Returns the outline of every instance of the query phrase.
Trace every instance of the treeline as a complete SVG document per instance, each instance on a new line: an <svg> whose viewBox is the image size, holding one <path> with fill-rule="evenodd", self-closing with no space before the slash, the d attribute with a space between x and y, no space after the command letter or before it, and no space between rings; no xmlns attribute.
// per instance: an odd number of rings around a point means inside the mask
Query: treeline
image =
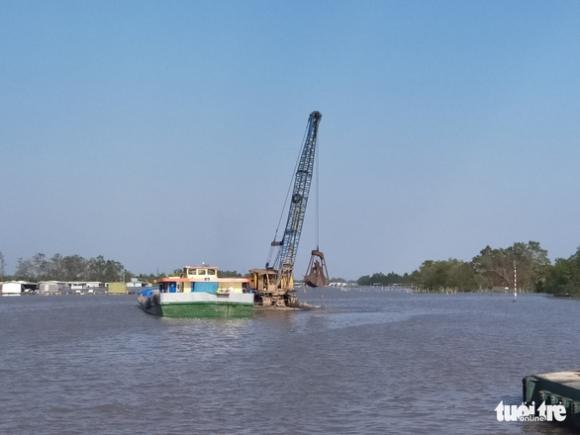
<svg viewBox="0 0 580 435"><path fill-rule="evenodd" d="M17 262L16 270L13 278L18 280L39 281L47 280L68 281L88 281L111 282L131 279L130 278L134 276L118 261L107 259L102 256L98 256L93 258L87 258L77 255L64 256L59 253L49 257L42 253L38 253L29 258L20 258Z"/></svg>
<svg viewBox="0 0 580 435"><path fill-rule="evenodd" d="M129 281L132 277L144 282L153 282L168 275L164 273L155 273L135 275L126 269L122 263L115 260L107 259L103 256L88 258L77 255L64 256L60 254L56 254L50 257L43 253L38 253L28 258L19 258L17 262L15 273L9 276L5 275L5 261L2 252L0 252L0 281L10 279L31 281L35 282L48 280L65 281L91 281L106 282ZM238 271L218 270L218 277L243 277ZM183 269L175 269L171 275L179 275Z"/></svg>
<svg viewBox="0 0 580 435"><path fill-rule="evenodd" d="M566 259L558 258L553 265L548 257L548 251L542 248L539 242L531 241L526 243L516 243L506 248L494 248L487 246L469 262L457 259L424 261L418 269L409 274L399 275L393 272L386 275L380 273L361 277L358 281L358 285L390 285L397 284L413 286L421 290L432 291L469 291L514 288L514 280L517 276L517 286L519 290L560 294L580 295L580 248L570 257Z"/></svg>
<svg viewBox="0 0 580 435"><path fill-rule="evenodd" d="M366 275L361 277L357 280L357 284L363 286L388 286L396 284L412 284L410 277L407 273L400 275L393 272L386 274L380 273L375 273L371 275Z"/></svg>
<svg viewBox="0 0 580 435"><path fill-rule="evenodd" d="M432 291L451 290L460 290L464 291L514 288L514 279L517 275L517 287L522 290L533 291L543 291L546 275L551 265L547 251L537 242L531 241L527 243L516 243L507 248L493 248L487 246L469 262L453 259L442 261L424 261L419 269L411 274L413 283L419 288Z"/></svg>
<svg viewBox="0 0 580 435"><path fill-rule="evenodd" d="M577 248L577 251L571 256L566 259L558 258L553 265L547 271L544 284L544 291L558 295L580 295L580 248Z"/></svg>
<svg viewBox="0 0 580 435"><path fill-rule="evenodd" d="M234 270L233 271L225 270L219 270L218 268L218 277L221 278L241 278L243 275L240 273Z"/></svg>

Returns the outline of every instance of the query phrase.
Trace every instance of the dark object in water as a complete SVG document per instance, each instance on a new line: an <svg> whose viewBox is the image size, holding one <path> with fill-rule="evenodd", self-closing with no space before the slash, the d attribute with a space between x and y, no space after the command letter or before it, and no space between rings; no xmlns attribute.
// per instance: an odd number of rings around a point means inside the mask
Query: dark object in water
<svg viewBox="0 0 580 435"><path fill-rule="evenodd" d="M569 371L546 373L527 376L523 378L523 400L527 406L535 402L536 415L542 404L549 405L561 405L565 410L565 418L564 422L578 429L580 426L580 409L578 405L580 401L580 370L571 370Z"/></svg>
<svg viewBox="0 0 580 435"><path fill-rule="evenodd" d="M324 255L322 251L316 249L311 252L311 257L309 265L305 276L304 281L308 286L313 287L325 287L328 283L328 274Z"/></svg>

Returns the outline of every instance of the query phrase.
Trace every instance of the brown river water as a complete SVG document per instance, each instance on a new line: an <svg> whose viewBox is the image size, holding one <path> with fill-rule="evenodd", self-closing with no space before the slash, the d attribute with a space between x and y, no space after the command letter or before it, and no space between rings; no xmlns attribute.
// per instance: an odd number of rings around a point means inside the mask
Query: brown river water
<svg viewBox="0 0 580 435"><path fill-rule="evenodd" d="M497 422L494 409L498 403L521 404L521 378L530 373L580 368L580 301L525 294L514 304L509 294L428 295L376 289L354 289L347 291L324 289L301 292L301 299L324 306L320 310L294 313L257 313L252 319L178 320L152 317L139 310L133 297L82 296L0 298L0 434L194 434L198 433L283 434L319 433L500 434L568 434L571 429L546 423Z"/></svg>

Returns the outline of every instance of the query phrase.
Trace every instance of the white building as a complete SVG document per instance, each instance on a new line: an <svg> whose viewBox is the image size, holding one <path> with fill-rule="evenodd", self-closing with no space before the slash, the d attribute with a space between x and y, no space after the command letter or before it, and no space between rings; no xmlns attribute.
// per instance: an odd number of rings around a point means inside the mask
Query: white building
<svg viewBox="0 0 580 435"><path fill-rule="evenodd" d="M27 293L34 293L38 288L38 284L24 281L12 281L2 283L0 293L4 296L18 296Z"/></svg>
<svg viewBox="0 0 580 435"><path fill-rule="evenodd" d="M131 281L126 283L127 288L131 288L133 289L138 288L142 288L144 285L144 283L135 278L132 278Z"/></svg>
<svg viewBox="0 0 580 435"><path fill-rule="evenodd" d="M90 289L101 288L105 286L104 283L100 282L75 281L71 281L67 283L70 289L74 291L77 290L85 290Z"/></svg>
<svg viewBox="0 0 580 435"><path fill-rule="evenodd" d="M66 282L52 281L45 281L39 283L39 293L43 295L60 295L68 293L69 287Z"/></svg>

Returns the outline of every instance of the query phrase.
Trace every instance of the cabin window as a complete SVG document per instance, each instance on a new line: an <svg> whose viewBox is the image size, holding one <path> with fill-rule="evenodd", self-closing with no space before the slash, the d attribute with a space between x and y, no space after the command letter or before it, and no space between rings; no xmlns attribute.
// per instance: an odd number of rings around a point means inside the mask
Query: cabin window
<svg viewBox="0 0 580 435"><path fill-rule="evenodd" d="M197 271L196 269L189 269L188 272L188 274L192 275L196 275Z"/></svg>
<svg viewBox="0 0 580 435"><path fill-rule="evenodd" d="M208 269L208 275L216 275L216 270L214 269Z"/></svg>
<svg viewBox="0 0 580 435"><path fill-rule="evenodd" d="M207 270L205 269L198 269L198 275L206 275Z"/></svg>

